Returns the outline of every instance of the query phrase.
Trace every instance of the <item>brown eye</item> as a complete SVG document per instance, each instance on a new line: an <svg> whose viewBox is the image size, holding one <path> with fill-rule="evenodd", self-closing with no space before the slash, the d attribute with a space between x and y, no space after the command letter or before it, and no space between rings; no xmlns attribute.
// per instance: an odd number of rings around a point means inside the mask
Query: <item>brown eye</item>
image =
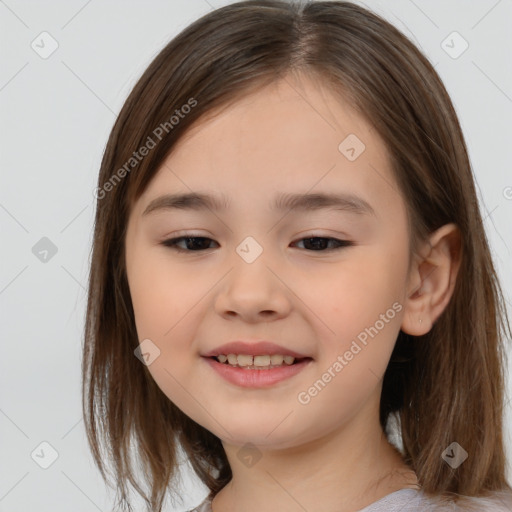
<svg viewBox="0 0 512 512"><path fill-rule="evenodd" d="M324 252L350 246L355 245L351 242L346 240L340 240L335 238L325 237L309 237L301 239L297 242L305 241L305 245L306 249L309 246L313 251L320 252ZM334 243L334 247L328 248L325 246L329 245L329 241Z"/></svg>
<svg viewBox="0 0 512 512"><path fill-rule="evenodd" d="M199 252L210 249L210 243L215 241L207 237L184 236L166 240L161 243L163 245L179 252ZM353 246L353 242L329 237L307 237L299 240L297 243L304 242L304 248L309 251L318 252L328 252L346 247ZM184 246L180 246L181 242L184 242Z"/></svg>
<svg viewBox="0 0 512 512"><path fill-rule="evenodd" d="M205 237L176 237L178 238L169 239L162 242L162 245L166 246L178 251L185 252L195 252L204 250L209 248L208 246L212 239ZM186 249L178 246L178 243L184 240Z"/></svg>

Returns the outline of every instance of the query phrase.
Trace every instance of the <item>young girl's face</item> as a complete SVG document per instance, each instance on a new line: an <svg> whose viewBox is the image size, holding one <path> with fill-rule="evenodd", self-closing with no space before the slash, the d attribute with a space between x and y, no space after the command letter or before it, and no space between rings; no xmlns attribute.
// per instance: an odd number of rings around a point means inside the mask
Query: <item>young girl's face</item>
<svg viewBox="0 0 512 512"><path fill-rule="evenodd" d="M126 266L139 340L150 355L148 369L162 391L186 414L227 443L283 448L295 446L338 432L350 423L362 436L378 427L378 409L383 376L402 323L406 299L412 292L407 273L409 260L406 209L389 164L386 149L376 133L354 110L309 79L298 82L289 77L246 97L212 119L195 125L174 149L131 211L126 238ZM310 358L285 378L266 385L259 381L248 387L225 377L216 363L204 355L236 339L250 343L266 340ZM144 214L150 203L165 195L200 193L227 203L224 208L200 207L199 201L182 208L161 207ZM328 194L351 200L327 206L312 202L294 208L274 206L279 197L293 195ZM163 245L163 241L186 236L199 238L177 240L176 247ZM234 372L274 372L270 370L239 369ZM341 246L331 239L350 241L351 245Z"/></svg>

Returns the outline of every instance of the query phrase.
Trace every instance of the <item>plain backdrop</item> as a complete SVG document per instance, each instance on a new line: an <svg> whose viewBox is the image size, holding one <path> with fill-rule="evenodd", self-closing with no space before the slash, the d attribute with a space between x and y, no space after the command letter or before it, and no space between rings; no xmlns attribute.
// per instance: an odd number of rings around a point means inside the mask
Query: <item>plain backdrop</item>
<svg viewBox="0 0 512 512"><path fill-rule="evenodd" d="M143 70L170 39L198 17L229 2L213 0L102 1L98 0L38 1L7 0L0 2L1 67L0 72L0 138L2 182L0 193L1 256L0 292L2 343L0 371L0 512L111 511L112 500L93 464L85 438L80 403L80 368L88 267L95 205L93 192L104 147L117 113ZM512 284L511 252L512 182L510 145L512 138L511 0L414 0L368 1L363 4L388 19L416 43L435 66L451 95L463 128L476 178L485 224L510 311ZM168 504L167 510L184 511L201 502L207 490L189 471L183 473L187 490L181 504ZM508 461L512 458L511 380L508 376L506 435Z"/></svg>

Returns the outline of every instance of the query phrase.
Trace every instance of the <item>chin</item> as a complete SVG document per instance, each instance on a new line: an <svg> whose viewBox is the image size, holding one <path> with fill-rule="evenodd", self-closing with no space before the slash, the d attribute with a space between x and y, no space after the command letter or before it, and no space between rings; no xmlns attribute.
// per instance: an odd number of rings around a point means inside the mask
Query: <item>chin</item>
<svg viewBox="0 0 512 512"><path fill-rule="evenodd" d="M237 445L241 446L247 443L251 443L257 445L279 447L286 443L293 434L286 428L279 427L279 431L275 428L283 420L274 418L268 421L255 417L250 418L248 416L243 419L239 419L233 422L233 418L223 418L217 417L218 421L213 426L211 417L204 426L223 441L228 444Z"/></svg>

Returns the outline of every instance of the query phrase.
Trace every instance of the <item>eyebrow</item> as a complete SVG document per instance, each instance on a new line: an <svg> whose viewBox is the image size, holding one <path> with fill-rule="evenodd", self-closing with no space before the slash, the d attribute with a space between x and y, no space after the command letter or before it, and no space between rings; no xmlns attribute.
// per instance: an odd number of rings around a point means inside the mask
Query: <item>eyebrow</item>
<svg viewBox="0 0 512 512"><path fill-rule="evenodd" d="M331 209L361 214L376 216L375 211L369 203L357 195L346 193L312 193L306 194L282 193L275 196L272 206L275 211L292 210L307 211L325 209ZM190 193L168 194L157 197L148 204L142 215L145 216L156 211L177 209L201 211L206 210L222 211L229 208L229 199L223 195L217 197L204 193L192 192Z"/></svg>

